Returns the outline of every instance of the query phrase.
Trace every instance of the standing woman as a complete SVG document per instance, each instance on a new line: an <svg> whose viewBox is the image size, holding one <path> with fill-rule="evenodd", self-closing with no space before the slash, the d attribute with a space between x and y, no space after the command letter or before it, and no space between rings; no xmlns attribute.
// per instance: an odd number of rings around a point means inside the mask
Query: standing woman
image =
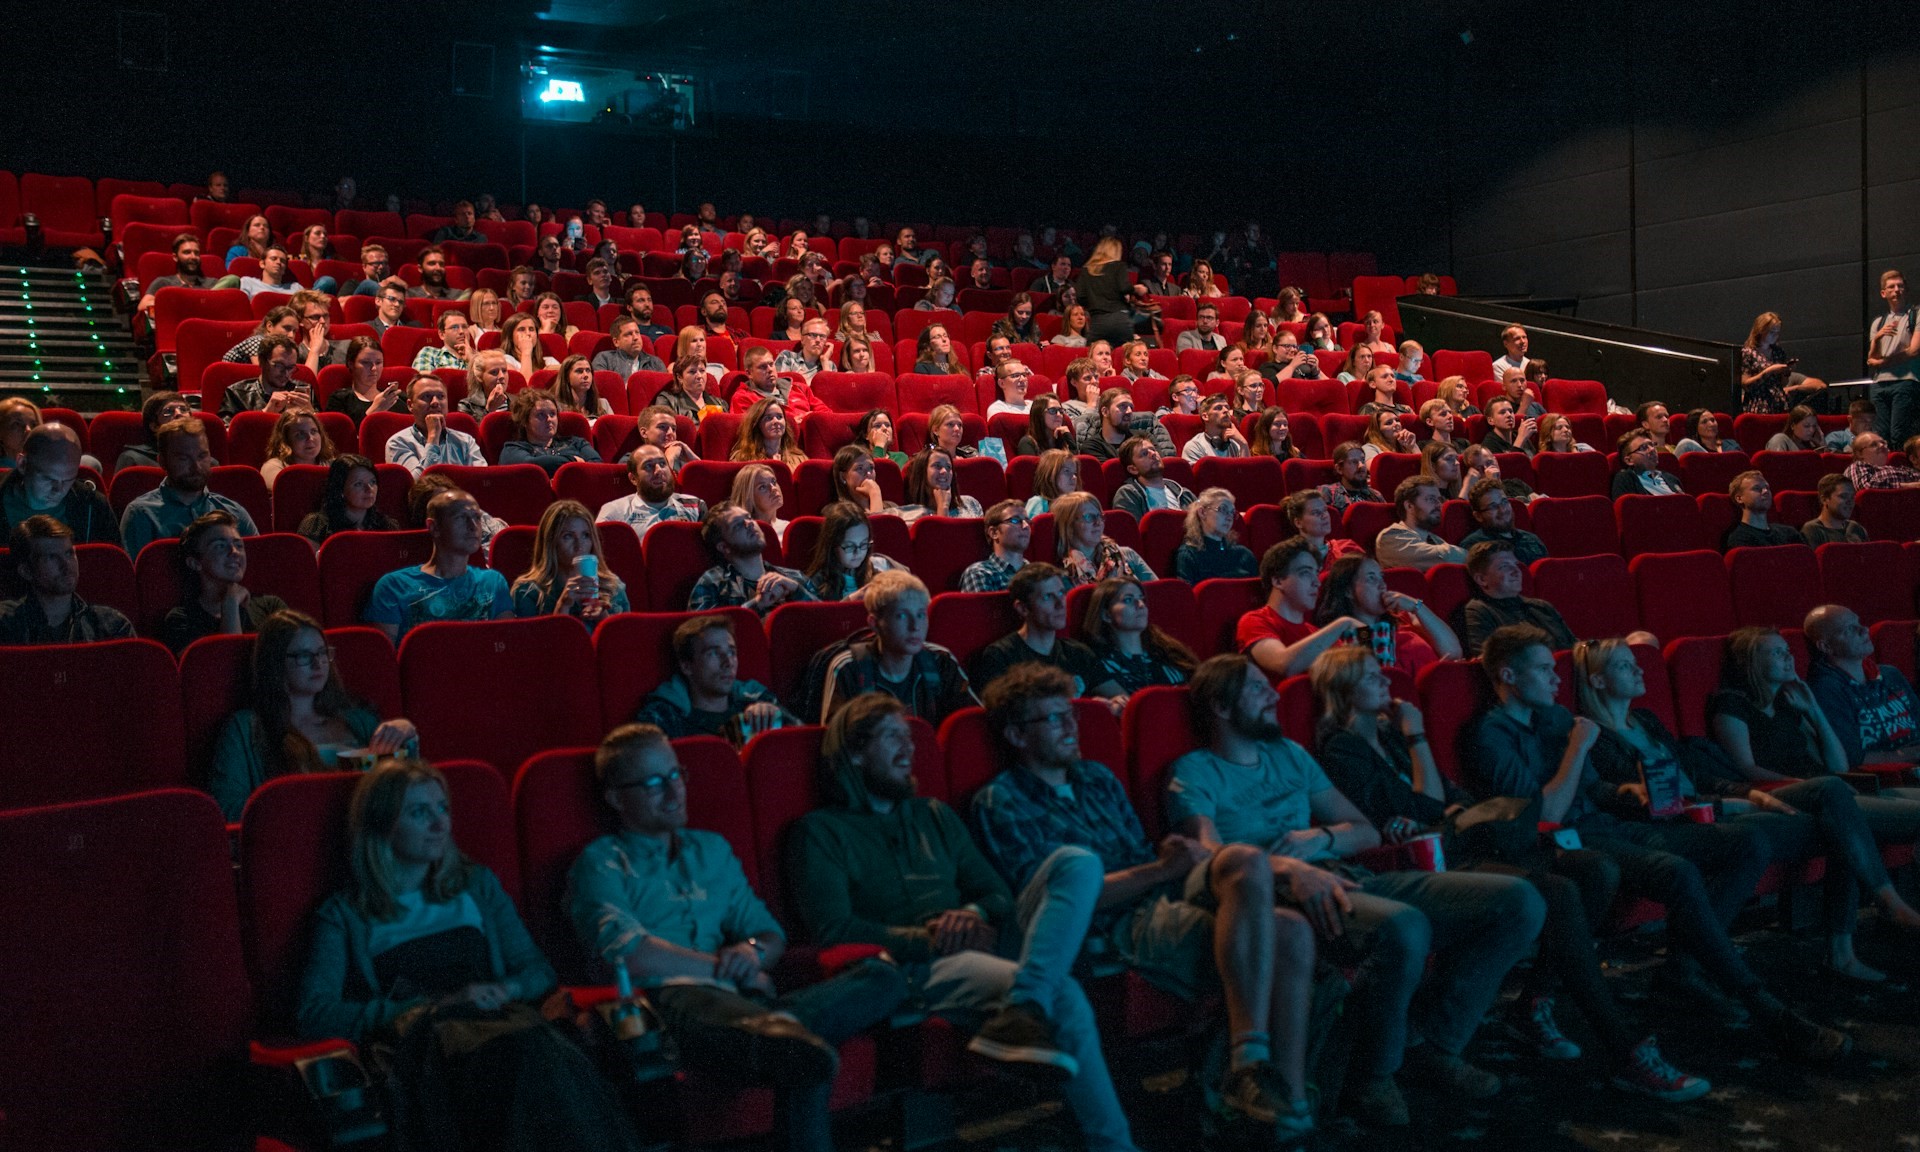
<svg viewBox="0 0 1920 1152"><path fill-rule="evenodd" d="M606 565L600 535L592 512L576 500L559 500L548 506L542 517L533 542L530 568L513 582L511 591L516 616L569 615L585 622L590 629L608 616L631 610L623 582ZM591 556L591 566L580 563ZM591 567L592 575L582 570Z"/></svg>
<svg viewBox="0 0 1920 1152"><path fill-rule="evenodd" d="M283 412L272 427L266 447L267 458L261 466L260 473L267 488L271 490L278 475L289 464L327 464L336 456L335 449L317 414L306 407Z"/></svg>
<svg viewBox="0 0 1920 1152"><path fill-rule="evenodd" d="M298 532L317 547L330 535L343 531L395 531L400 527L376 506L379 492L378 475L374 462L365 456L344 454L335 457L330 464L319 507L300 521Z"/></svg>
<svg viewBox="0 0 1920 1152"><path fill-rule="evenodd" d="M1130 289L1122 245L1118 237L1108 236L1098 241L1075 281L1080 302L1089 312L1088 339L1104 339L1116 347L1132 339L1135 331L1134 316L1128 300Z"/></svg>
<svg viewBox="0 0 1920 1152"><path fill-rule="evenodd" d="M310 956L301 981L296 1025L302 1038L340 1037L393 1053L384 1090L404 1103L391 1108L405 1148L530 1152L551 1148L593 1148L632 1152L640 1146L631 1125L586 1054L543 1018L535 1005L558 984L555 972L537 948L496 876L463 856L454 840L447 782L439 770L420 760L384 761L359 781L350 803L347 853L350 882L314 913Z"/></svg>
<svg viewBox="0 0 1920 1152"><path fill-rule="evenodd" d="M318 622L302 613L286 609L263 620L253 650L250 707L229 715L216 738L207 786L229 821L238 821L250 795L269 780L289 774L340 770L340 754L361 749L379 756L411 754L418 737L411 721L397 718L384 722L366 705L349 694L333 664L333 652Z"/></svg>
<svg viewBox="0 0 1920 1152"><path fill-rule="evenodd" d="M1783 321L1777 313L1763 312L1756 319L1740 351L1740 398L1742 412L1769 413L1785 412L1793 397L1825 390L1826 382L1796 371L1797 359L1788 357L1777 343Z"/></svg>

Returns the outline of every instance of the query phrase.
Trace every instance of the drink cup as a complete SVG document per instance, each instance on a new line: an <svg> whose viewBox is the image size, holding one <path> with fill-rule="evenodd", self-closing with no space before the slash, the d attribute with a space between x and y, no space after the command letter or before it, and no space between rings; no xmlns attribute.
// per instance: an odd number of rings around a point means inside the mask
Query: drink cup
<svg viewBox="0 0 1920 1152"><path fill-rule="evenodd" d="M1711 824L1716 823L1716 813L1713 805L1709 803L1698 803L1688 805L1682 809L1681 815L1684 820L1700 824Z"/></svg>
<svg viewBox="0 0 1920 1152"><path fill-rule="evenodd" d="M1440 835L1436 833L1429 833L1407 840L1404 845L1411 867L1415 870L1438 873L1446 870L1443 847Z"/></svg>
<svg viewBox="0 0 1920 1152"><path fill-rule="evenodd" d="M576 558L574 565L577 574L591 581L598 579L599 558L591 554L587 554Z"/></svg>

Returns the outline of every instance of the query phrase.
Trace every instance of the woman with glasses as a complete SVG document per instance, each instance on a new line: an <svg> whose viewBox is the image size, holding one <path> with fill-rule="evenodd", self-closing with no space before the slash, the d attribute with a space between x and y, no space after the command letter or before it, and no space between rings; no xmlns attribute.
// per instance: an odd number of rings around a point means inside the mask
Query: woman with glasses
<svg viewBox="0 0 1920 1152"><path fill-rule="evenodd" d="M824 522L806 576L807 586L820 601L846 600L860 596L868 581L877 573L904 569L902 565L873 550L871 528L867 515L858 505L847 501L837 501L827 505L823 511Z"/></svg>
<svg viewBox="0 0 1920 1152"><path fill-rule="evenodd" d="M1119 544L1104 534L1105 518L1097 499L1089 493L1073 492L1055 500L1051 508L1055 523L1057 561L1064 571L1068 588L1116 577L1130 577L1143 583L1157 579L1156 575L1134 549Z"/></svg>
<svg viewBox="0 0 1920 1152"><path fill-rule="evenodd" d="M1025 456L1039 456L1044 452L1057 449L1072 453L1076 446L1073 423L1064 405L1055 397L1049 394L1036 397L1030 402L1027 412L1029 420L1027 433L1018 441L1015 454Z"/></svg>
<svg viewBox="0 0 1920 1152"><path fill-rule="evenodd" d="M317 621L302 613L286 609L265 619L254 645L250 707L230 715L216 738L207 785L229 821L237 821L251 793L272 778L287 774L338 770L363 764L363 758L412 754L418 741L414 725L403 717L382 721L363 703L350 695L335 673L332 651Z"/></svg>

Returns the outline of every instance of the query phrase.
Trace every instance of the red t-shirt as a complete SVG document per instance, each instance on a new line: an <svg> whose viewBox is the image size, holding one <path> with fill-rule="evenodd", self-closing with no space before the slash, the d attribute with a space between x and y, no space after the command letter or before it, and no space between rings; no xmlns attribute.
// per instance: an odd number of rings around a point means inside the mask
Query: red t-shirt
<svg viewBox="0 0 1920 1152"><path fill-rule="evenodd" d="M1274 639L1289 647L1300 642L1318 630L1309 620L1296 623L1288 622L1269 605L1247 612L1239 620L1236 631L1236 645L1239 652L1246 653L1256 642L1267 639Z"/></svg>

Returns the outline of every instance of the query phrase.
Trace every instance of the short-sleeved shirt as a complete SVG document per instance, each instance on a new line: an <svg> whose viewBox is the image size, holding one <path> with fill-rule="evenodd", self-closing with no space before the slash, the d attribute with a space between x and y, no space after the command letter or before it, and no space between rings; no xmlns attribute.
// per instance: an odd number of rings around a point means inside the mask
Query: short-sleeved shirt
<svg viewBox="0 0 1920 1152"><path fill-rule="evenodd" d="M1247 612L1241 616L1236 628L1236 649L1241 653L1247 653L1259 641L1273 639L1290 648L1312 635L1319 629L1309 620L1294 623L1283 618L1271 605Z"/></svg>
<svg viewBox="0 0 1920 1152"><path fill-rule="evenodd" d="M1334 788L1321 766L1300 745L1283 737L1259 744L1259 763L1251 766L1231 763L1208 749L1195 749L1173 762L1166 795L1168 825L1176 827L1190 818L1204 817L1212 821L1221 841L1270 847L1292 832L1312 827L1311 795Z"/></svg>
<svg viewBox="0 0 1920 1152"><path fill-rule="evenodd" d="M1825 773L1825 765L1821 762L1808 719L1798 710L1778 696L1774 699L1771 716L1761 711L1743 692L1721 689L1708 698L1707 711L1709 721L1723 714L1746 725L1754 764L1769 771L1798 778L1807 778Z"/></svg>
<svg viewBox="0 0 1920 1152"><path fill-rule="evenodd" d="M972 658L969 669L970 682L980 691L1016 666L1027 663L1049 664L1068 672L1075 680L1075 696L1084 695L1093 687L1105 681L1098 662L1087 645L1056 635L1051 652L1043 654L1028 646L1021 634L1016 631L980 649Z"/></svg>
<svg viewBox="0 0 1920 1152"><path fill-rule="evenodd" d="M121 534L123 543L130 556L137 557L145 545L156 540L178 538L197 517L213 511L224 511L234 516L239 534L245 538L257 535L255 523L243 505L224 495L204 489L189 500L168 483L162 485L135 498L126 505L121 517Z"/></svg>
<svg viewBox="0 0 1920 1152"><path fill-rule="evenodd" d="M1849 767L1859 767L1868 753L1892 751L1914 745L1920 720L1920 699L1899 669L1866 661L1864 682L1857 682L1821 657L1814 661L1806 681L1848 755Z"/></svg>
<svg viewBox="0 0 1920 1152"><path fill-rule="evenodd" d="M577 938L591 955L610 959L624 956L649 936L680 948L710 953L725 945L761 935L781 935L780 926L748 884L740 864L724 837L712 832L684 828L666 846L650 837L625 834L606 835L588 845L569 872L567 911ZM657 984L719 984L712 977L675 977L653 982Z"/></svg>
<svg viewBox="0 0 1920 1152"><path fill-rule="evenodd" d="M705 503L697 497L677 492L670 495L665 503L657 504L646 501L636 493L603 504L595 517L599 522L623 522L632 527L637 536L644 537L649 529L659 523L670 520L697 522L705 515Z"/></svg>
<svg viewBox="0 0 1920 1152"><path fill-rule="evenodd" d="M415 625L441 621L487 620L515 615L513 602L505 576L495 570L469 566L461 575L450 580L425 573L420 566L387 573L376 585L364 618L370 623L394 625L402 637Z"/></svg>

